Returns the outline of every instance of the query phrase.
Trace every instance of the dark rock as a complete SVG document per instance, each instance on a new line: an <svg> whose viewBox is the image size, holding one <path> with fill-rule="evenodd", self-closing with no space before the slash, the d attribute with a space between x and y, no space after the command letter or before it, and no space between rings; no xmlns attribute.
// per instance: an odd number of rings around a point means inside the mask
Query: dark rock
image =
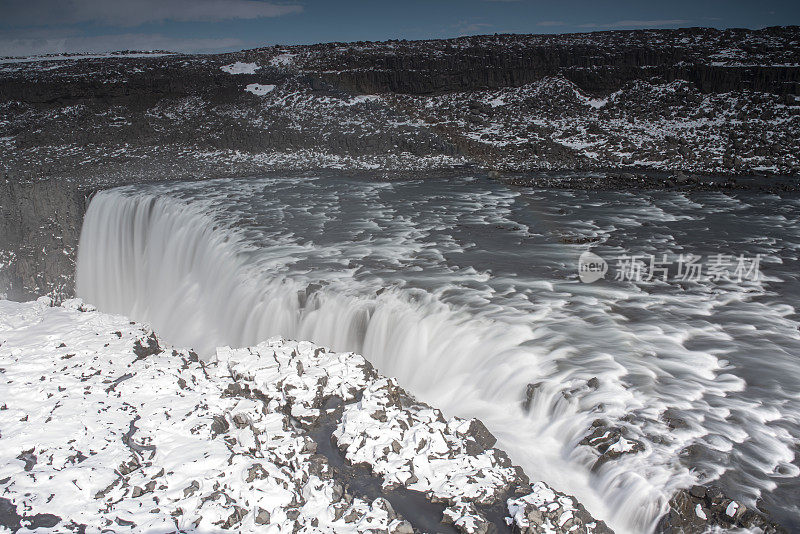
<svg viewBox="0 0 800 534"><path fill-rule="evenodd" d="M213 421L211 425L211 429L212 437L216 437L217 435L226 433L229 430L230 426L227 420L224 416L220 415L213 416Z"/></svg>
<svg viewBox="0 0 800 534"><path fill-rule="evenodd" d="M188 487L183 490L184 497L188 497L192 496L195 492L199 490L200 488L199 482L195 480L193 480ZM252 481L248 479L248 482Z"/></svg>
<svg viewBox="0 0 800 534"><path fill-rule="evenodd" d="M533 384L528 384L526 388L525 396L525 400L523 402L523 407L526 411L530 410L530 406L535 395L537 391L543 384L540 382Z"/></svg>
<svg viewBox="0 0 800 534"><path fill-rule="evenodd" d="M261 525L265 525L270 523L270 515L268 511L263 509L259 507L255 518L255 523Z"/></svg>
<svg viewBox="0 0 800 534"><path fill-rule="evenodd" d="M682 184L686 183L689 179L685 174L679 171L674 174L672 178L677 184Z"/></svg>
<svg viewBox="0 0 800 534"><path fill-rule="evenodd" d="M625 454L635 454L644 450L644 444L639 441L625 437L625 431L623 427L611 426L604 420L599 419L593 422L591 432L580 441L581 445L589 446L598 453L598 457L591 470L597 470L607 462L618 458Z"/></svg>
<svg viewBox="0 0 800 534"><path fill-rule="evenodd" d="M477 455L491 448L496 444L497 440L479 419L473 419L464 435L467 439L467 453L471 455Z"/></svg>
<svg viewBox="0 0 800 534"><path fill-rule="evenodd" d="M233 421L235 426L240 429L248 427L250 424L250 420L246 415L238 414L233 417Z"/></svg>
<svg viewBox="0 0 800 534"><path fill-rule="evenodd" d="M51 528L56 526L61 520L61 518L53 514L37 514L32 516L26 517L24 519L30 529L34 530L38 528Z"/></svg>
<svg viewBox="0 0 800 534"><path fill-rule="evenodd" d="M34 530L40 528L46 529L54 527L61 521L61 518L52 514L37 514L29 516L23 515L19 515L16 508L10 500L0 497L0 527L7 529L14 533L21 529L23 522L29 530Z"/></svg>
<svg viewBox="0 0 800 534"><path fill-rule="evenodd" d="M742 504L726 497L720 489L715 487L695 486L687 490L680 490L670 500L668 513L658 521L656 532L667 534L681 534L691 532L705 532L717 529L746 529L757 530L766 534L785 533L786 531L763 514L749 509Z"/></svg>
<svg viewBox="0 0 800 534"><path fill-rule="evenodd" d="M18 454L17 459L21 460L25 463L24 470L27 471L31 471L37 462L37 456L33 454L34 448L27 451L23 451L19 456Z"/></svg>
<svg viewBox="0 0 800 534"><path fill-rule="evenodd" d="M229 530L238 525L247 514L248 512L247 510L241 507L234 505L234 509L230 516L226 520L220 524L221 528Z"/></svg>
<svg viewBox="0 0 800 534"><path fill-rule="evenodd" d="M155 334L151 333L146 339L146 345L143 344L141 339L137 339L133 347L133 351L136 356L135 362L146 358L152 355L158 354L164 350L160 346Z"/></svg>
<svg viewBox="0 0 800 534"><path fill-rule="evenodd" d="M689 426L685 419L681 417L677 414L675 410L668 409L661 415L662 419L666 422L668 427L672 430L689 428Z"/></svg>

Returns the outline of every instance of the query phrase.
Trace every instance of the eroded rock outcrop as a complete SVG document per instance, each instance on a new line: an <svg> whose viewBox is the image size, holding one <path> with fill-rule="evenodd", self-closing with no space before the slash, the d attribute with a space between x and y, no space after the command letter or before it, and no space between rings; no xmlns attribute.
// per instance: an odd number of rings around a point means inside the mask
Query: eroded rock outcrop
<svg viewBox="0 0 800 534"><path fill-rule="evenodd" d="M750 509L740 502L729 498L718 488L711 486L695 486L689 489L678 491L669 502L670 511L658 522L657 531L666 534L678 534L709 531L713 528L734 530L741 529L768 534L785 533L785 529L774 523L759 511Z"/></svg>

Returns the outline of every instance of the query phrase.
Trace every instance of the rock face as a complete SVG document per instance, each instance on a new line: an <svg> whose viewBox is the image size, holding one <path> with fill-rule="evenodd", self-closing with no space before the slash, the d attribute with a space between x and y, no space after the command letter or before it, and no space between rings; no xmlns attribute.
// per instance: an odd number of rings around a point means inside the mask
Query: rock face
<svg viewBox="0 0 800 534"><path fill-rule="evenodd" d="M667 534L677 534L708 531L715 527L725 529L745 529L769 534L787 532L783 528L771 522L758 511L749 510L745 505L729 498L716 487L695 486L690 489L680 491L670 500L670 510L657 525L657 531Z"/></svg>
<svg viewBox="0 0 800 534"><path fill-rule="evenodd" d="M46 294L60 300L73 294L73 275L75 268L75 258L88 192L70 180L60 179L21 183L7 180L0 180L0 294L15 300L23 300Z"/></svg>
<svg viewBox="0 0 800 534"><path fill-rule="evenodd" d="M165 349L153 333L123 317L105 315L74 299L55 309L47 298L20 304L0 300L0 480L0 525L13 531L40 526L59 532L124 528L139 531L259 531L267 526L279 533L310 529L325 532L508 532L601 533L610 531L574 500L540 482L533 485L502 451L492 447L493 437L479 421L444 417L439 411L415 400L392 380L379 376L360 355L332 352L311 343L273 339L246 349L220 348L212 362L203 362L190 350Z"/></svg>
<svg viewBox="0 0 800 534"><path fill-rule="evenodd" d="M500 35L420 42L394 41L384 47L362 42L347 46L337 43L312 47L316 57L308 65L316 71L326 73L325 77L358 92L390 92L421 94L467 91L525 85L547 77L562 76L589 93L611 93L631 82L656 78L669 82L680 79L695 84L703 93L745 90L783 94L797 94L800 89L800 68L791 52L778 43L797 41L797 28L769 28L759 31L692 28L675 30L646 30L602 32L587 34L522 36Z"/></svg>

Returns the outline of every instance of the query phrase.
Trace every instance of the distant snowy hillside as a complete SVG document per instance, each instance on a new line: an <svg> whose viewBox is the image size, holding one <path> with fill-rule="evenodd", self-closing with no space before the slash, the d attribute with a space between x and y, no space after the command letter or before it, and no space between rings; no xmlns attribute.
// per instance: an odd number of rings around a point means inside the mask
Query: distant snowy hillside
<svg viewBox="0 0 800 534"><path fill-rule="evenodd" d="M20 177L115 175L209 175L253 173L270 169L358 168L363 169L446 169L467 165L508 172L562 169L622 169L735 175L758 173L793 175L800 172L800 69L795 52L800 45L800 27L753 30L698 29L622 31L566 35L496 35L432 41L361 42L266 48L221 55L129 54L13 60L0 65L0 170Z"/></svg>

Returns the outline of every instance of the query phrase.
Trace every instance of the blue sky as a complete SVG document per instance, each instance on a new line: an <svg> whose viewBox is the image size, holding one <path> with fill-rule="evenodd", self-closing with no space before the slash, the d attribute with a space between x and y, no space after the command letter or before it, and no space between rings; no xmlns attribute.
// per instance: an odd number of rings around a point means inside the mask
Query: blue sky
<svg viewBox="0 0 800 534"><path fill-rule="evenodd" d="M668 28L695 26L760 28L775 25L800 24L800 0L737 1L733 0L672 0L667 2L583 0L542 1L538 0L340 0L261 1L256 0L0 0L0 56L66 52L86 52L128 49L163 49L194 52L226 51L276 44L299 44L337 41L444 38L486 33L566 33L613 29Z"/></svg>

